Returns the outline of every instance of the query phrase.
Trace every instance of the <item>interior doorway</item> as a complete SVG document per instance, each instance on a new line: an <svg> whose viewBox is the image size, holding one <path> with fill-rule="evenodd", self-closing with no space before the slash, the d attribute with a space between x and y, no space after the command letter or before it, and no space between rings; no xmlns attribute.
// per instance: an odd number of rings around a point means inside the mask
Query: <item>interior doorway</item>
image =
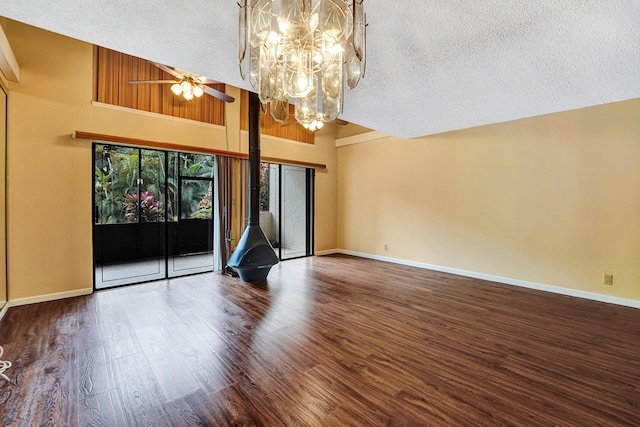
<svg viewBox="0 0 640 427"><path fill-rule="evenodd" d="M94 288L101 289L209 271L213 271L213 237L212 192L214 184L214 155L185 153L94 143L94 214L93 237L94 259Z"/></svg>

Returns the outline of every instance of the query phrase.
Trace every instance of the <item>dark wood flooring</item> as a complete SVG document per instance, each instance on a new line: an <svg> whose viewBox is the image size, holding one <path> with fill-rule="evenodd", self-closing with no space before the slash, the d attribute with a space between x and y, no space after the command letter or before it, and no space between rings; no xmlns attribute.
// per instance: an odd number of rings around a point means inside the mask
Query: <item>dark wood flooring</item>
<svg viewBox="0 0 640 427"><path fill-rule="evenodd" d="M540 292L375 261L337 255L286 261L273 267L267 285L258 286L213 273L104 291L88 296L11 308L0 322L0 342L13 366L6 373L12 382L0 381L0 424L14 426L50 425L55 426L347 426L640 426L640 310Z"/></svg>

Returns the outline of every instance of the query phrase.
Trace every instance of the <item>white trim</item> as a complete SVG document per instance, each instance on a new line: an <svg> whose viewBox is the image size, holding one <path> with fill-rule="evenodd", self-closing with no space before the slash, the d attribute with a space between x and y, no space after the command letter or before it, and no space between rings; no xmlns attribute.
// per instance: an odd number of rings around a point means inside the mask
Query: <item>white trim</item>
<svg viewBox="0 0 640 427"><path fill-rule="evenodd" d="M331 249L329 250L315 251L314 255L317 256L322 256L335 254L342 253L342 252L337 249Z"/></svg>
<svg viewBox="0 0 640 427"><path fill-rule="evenodd" d="M215 129L226 129L225 126L202 122L200 121L183 118L152 112L114 105L96 101L92 101L91 104L94 107L109 109L119 111L146 116L148 117L159 118L165 120L175 121L191 125L195 125Z"/></svg>
<svg viewBox="0 0 640 427"><path fill-rule="evenodd" d="M4 75L4 73L0 71L0 88L2 88L7 94L8 96L8 82Z"/></svg>
<svg viewBox="0 0 640 427"><path fill-rule="evenodd" d="M91 288L82 289L48 294L31 297L19 298L17 299L9 300L8 306L12 307L56 300L73 297L80 296L89 295L93 293L93 289Z"/></svg>
<svg viewBox="0 0 640 427"><path fill-rule="evenodd" d="M388 137L388 135L378 131L372 131L348 137L336 139L335 144L337 148L345 146L374 141L380 139Z"/></svg>
<svg viewBox="0 0 640 427"><path fill-rule="evenodd" d="M2 27L0 25L0 73L8 80L16 82L20 82L20 68Z"/></svg>
<svg viewBox="0 0 640 427"><path fill-rule="evenodd" d="M0 311L0 321L6 313L9 307L9 304L8 301Z"/></svg>
<svg viewBox="0 0 640 427"><path fill-rule="evenodd" d="M341 249L338 249L334 252L337 253L405 265L458 275L532 289L591 300L608 303L640 309L640 301L579 290L510 278L469 271L460 269L440 266L388 257L369 254Z"/></svg>

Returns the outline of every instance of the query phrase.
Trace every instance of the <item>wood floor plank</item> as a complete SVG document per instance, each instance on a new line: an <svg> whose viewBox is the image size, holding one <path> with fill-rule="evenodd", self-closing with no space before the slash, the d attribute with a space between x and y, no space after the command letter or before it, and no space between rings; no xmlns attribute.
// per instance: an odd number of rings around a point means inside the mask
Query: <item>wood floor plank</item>
<svg viewBox="0 0 640 427"><path fill-rule="evenodd" d="M164 407L156 405L160 402L166 401L162 393L159 385L143 353L138 353L120 358L113 361L115 375L122 399L122 407L126 420L126 425L146 425L169 426L169 417Z"/></svg>
<svg viewBox="0 0 640 427"><path fill-rule="evenodd" d="M267 426L419 426L640 426L640 310L404 266L340 255L291 260L274 265L266 283L253 285L228 276L211 273L97 292L89 296L10 308L0 323L0 342L13 366L6 373L12 381L0 381L0 413L4 424L14 426L50 425Z"/></svg>
<svg viewBox="0 0 640 427"><path fill-rule="evenodd" d="M91 395L87 397L80 402L79 417L79 426L127 426L127 420L122 403L122 397L118 389L114 388L100 393Z"/></svg>
<svg viewBox="0 0 640 427"><path fill-rule="evenodd" d="M150 326L136 329L136 334L140 343L144 349L144 353L165 400L169 401L176 400L200 388L200 385L187 367L182 357L174 351L175 341L171 342L165 339L172 335L172 332L167 332L163 326Z"/></svg>

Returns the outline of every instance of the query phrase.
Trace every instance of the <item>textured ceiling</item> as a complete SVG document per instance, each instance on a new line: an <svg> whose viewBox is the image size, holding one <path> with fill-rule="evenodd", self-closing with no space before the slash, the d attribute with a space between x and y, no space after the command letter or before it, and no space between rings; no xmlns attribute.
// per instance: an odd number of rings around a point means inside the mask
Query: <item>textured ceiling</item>
<svg viewBox="0 0 640 427"><path fill-rule="evenodd" d="M640 97L640 0L569 0L409 1L365 0L367 19L367 75L354 90L346 92L343 119L392 135L414 137ZM78 39L197 73L239 87L250 88L240 77L236 57L238 7L235 0L1 0L0 15Z"/></svg>

